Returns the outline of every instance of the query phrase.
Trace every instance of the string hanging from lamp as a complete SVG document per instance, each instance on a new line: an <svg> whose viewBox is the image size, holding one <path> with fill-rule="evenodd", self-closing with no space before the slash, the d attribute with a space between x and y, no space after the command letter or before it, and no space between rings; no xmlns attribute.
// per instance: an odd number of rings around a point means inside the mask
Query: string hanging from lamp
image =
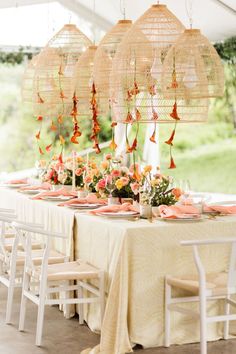
<svg viewBox="0 0 236 354"><path fill-rule="evenodd" d="M90 45L87 49L81 56L76 64L75 68L74 77L74 88L75 94L78 100L78 115L82 117L91 117L92 123L92 132L90 138L93 142L93 148L98 155L101 152L98 139L99 133L101 128L99 123L98 116L97 92L94 80L94 60L97 47L95 44L95 28L94 30L94 45ZM93 0L93 12L95 17L95 0Z"/></svg>
<svg viewBox="0 0 236 354"><path fill-rule="evenodd" d="M127 19L126 18L125 1L122 7L122 1L120 1L120 8L123 15L123 19L118 21L116 25L106 34L99 44L95 55L94 64L94 80L97 93L98 111L100 116L106 116L108 115L111 120L112 114L112 110L111 105L109 85L110 85L110 78L112 67L112 61L116 53L117 48L120 43L125 35L132 25L132 21ZM111 150L115 150L117 146L115 139L115 126L118 124L114 121L111 125L112 131L112 138L110 146Z"/></svg>
<svg viewBox="0 0 236 354"><path fill-rule="evenodd" d="M51 130L56 131L59 138L62 149L65 141L63 134L63 122L65 118L73 118L73 131L76 130L77 121L75 112L76 112L75 106L76 100L73 89L73 81L75 65L82 53L91 45L91 41L73 24L66 24L48 43L38 55L34 65L34 70L31 70L31 76L33 73L32 88L32 93L31 98L27 97L27 101L31 100L34 115L41 119L47 118L51 118ZM26 101L25 96L23 92L23 99Z"/></svg>
<svg viewBox="0 0 236 354"><path fill-rule="evenodd" d="M110 82L110 94L114 113L113 118L114 122L119 122L137 125L135 138L131 146L126 135L127 148L127 152L133 152L137 147L138 127L140 122L149 123L154 123L154 130L150 140L155 143L156 124L159 122L180 122L200 121L204 119L208 111L208 100L199 101L182 99L178 100L172 99L166 99L163 95L161 84L161 78L163 67L163 63L168 51L178 38L184 32L184 27L174 14L169 11L165 5L156 4L151 6L134 24L130 30L126 34L118 48L115 56L113 60Z"/></svg>

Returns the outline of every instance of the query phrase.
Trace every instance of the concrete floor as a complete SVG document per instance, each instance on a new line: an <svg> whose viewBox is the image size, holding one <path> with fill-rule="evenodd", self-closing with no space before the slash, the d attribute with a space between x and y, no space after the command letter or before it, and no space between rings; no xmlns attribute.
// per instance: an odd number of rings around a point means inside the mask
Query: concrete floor
<svg viewBox="0 0 236 354"><path fill-rule="evenodd" d="M25 332L19 332L17 328L19 315L20 291L16 292L13 316L13 325L5 325L4 321L5 317L6 296L7 294L6 288L1 285L0 288L0 354L79 354L84 349L88 347L92 347L99 343L99 336L91 332L87 326L80 326L77 319L66 320L56 307L46 307L45 318L43 342L43 347L39 348L34 345L35 338L36 312L37 307L29 301L27 308L26 327ZM141 354L200 354L199 344L189 344L191 345L173 346L167 349L162 347L143 350L137 347L134 353ZM222 341L208 343L208 354L236 354L236 340Z"/></svg>

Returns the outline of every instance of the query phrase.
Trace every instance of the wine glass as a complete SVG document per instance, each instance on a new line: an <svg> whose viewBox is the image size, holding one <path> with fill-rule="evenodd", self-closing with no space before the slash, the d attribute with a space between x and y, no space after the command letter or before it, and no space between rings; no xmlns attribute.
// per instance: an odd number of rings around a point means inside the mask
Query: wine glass
<svg viewBox="0 0 236 354"><path fill-rule="evenodd" d="M186 180L180 180L179 186L182 192L181 201L182 199L183 204L187 204L190 203L190 190L191 192L190 182L187 178Z"/></svg>
<svg viewBox="0 0 236 354"><path fill-rule="evenodd" d="M112 193L115 189L116 185L115 187L115 182L112 176L111 175L107 175L105 179L105 186L109 193L108 197L111 198L112 198Z"/></svg>

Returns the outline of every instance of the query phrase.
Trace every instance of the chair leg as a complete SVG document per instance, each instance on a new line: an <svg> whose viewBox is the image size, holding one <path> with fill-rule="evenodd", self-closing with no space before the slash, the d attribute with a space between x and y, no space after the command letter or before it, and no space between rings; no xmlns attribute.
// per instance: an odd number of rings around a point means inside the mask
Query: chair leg
<svg viewBox="0 0 236 354"><path fill-rule="evenodd" d="M6 313L6 318L5 320L6 324L10 324L11 320L11 316L12 310L13 301L15 285L16 267L16 262L17 252L15 244L14 246L14 250L13 248L12 253L10 265L10 272L8 290L7 302Z"/></svg>
<svg viewBox="0 0 236 354"><path fill-rule="evenodd" d="M168 285L167 280L165 280L165 334L164 345L165 347L169 347L170 345L170 338L171 322L169 306L171 298L171 287L172 286Z"/></svg>
<svg viewBox="0 0 236 354"><path fill-rule="evenodd" d="M19 331L24 331L25 320L26 310L27 297L25 296L24 291L27 291L29 286L30 276L26 273L25 272L24 276L22 288L22 292L21 303L20 312L19 327Z"/></svg>
<svg viewBox="0 0 236 354"><path fill-rule="evenodd" d="M224 339L227 340L229 336L229 320L226 320L224 323ZM230 313L230 304L226 301L230 298L229 297L228 295L225 300L225 315L229 315Z"/></svg>
<svg viewBox="0 0 236 354"><path fill-rule="evenodd" d="M207 316L206 309L206 298L204 293L200 293L200 303L199 301L200 309L200 342L201 354L207 354L207 324L206 320Z"/></svg>
<svg viewBox="0 0 236 354"><path fill-rule="evenodd" d="M63 305L65 306L65 317L66 319L70 319L70 306L72 305L68 304ZM64 295L65 299L65 300L70 298L70 291L65 291ZM65 281L65 286L70 286L70 281L66 282Z"/></svg>
<svg viewBox="0 0 236 354"><path fill-rule="evenodd" d="M84 324L84 305L85 304L81 303L79 305L79 324L82 324L80 325ZM78 288L78 295L79 299L83 299L83 289L80 285Z"/></svg>
<svg viewBox="0 0 236 354"><path fill-rule="evenodd" d="M104 274L102 271L100 274L99 286L100 298L100 316L101 326L102 328L102 324L105 310L105 283Z"/></svg>

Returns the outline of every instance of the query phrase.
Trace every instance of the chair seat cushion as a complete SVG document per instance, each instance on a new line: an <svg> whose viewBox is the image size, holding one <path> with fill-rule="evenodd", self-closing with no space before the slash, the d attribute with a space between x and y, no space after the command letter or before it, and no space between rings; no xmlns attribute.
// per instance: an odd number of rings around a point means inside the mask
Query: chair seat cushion
<svg viewBox="0 0 236 354"><path fill-rule="evenodd" d="M98 278L99 276L99 269L83 261L79 260L76 260L78 261L61 263L56 264L52 264L48 266L48 281L67 280L78 280L91 279ZM34 277L40 278L41 268L39 266L33 274Z"/></svg>
<svg viewBox="0 0 236 354"><path fill-rule="evenodd" d="M64 262L65 256L62 254L56 251L51 250L50 253L48 261L49 264L62 263ZM41 265L42 260L44 251L43 249L39 250L33 250L32 253L32 259L35 266ZM18 252L16 264L19 267L24 265L25 259L25 252Z"/></svg>
<svg viewBox="0 0 236 354"><path fill-rule="evenodd" d="M221 272L219 273L210 273L206 275L206 286L207 292L209 296L216 295L224 295L228 293L227 284L228 277L228 273L226 272ZM166 280L169 285L192 292L193 294L198 295L200 286L199 287L198 275L185 275L187 276L176 277L168 276Z"/></svg>

